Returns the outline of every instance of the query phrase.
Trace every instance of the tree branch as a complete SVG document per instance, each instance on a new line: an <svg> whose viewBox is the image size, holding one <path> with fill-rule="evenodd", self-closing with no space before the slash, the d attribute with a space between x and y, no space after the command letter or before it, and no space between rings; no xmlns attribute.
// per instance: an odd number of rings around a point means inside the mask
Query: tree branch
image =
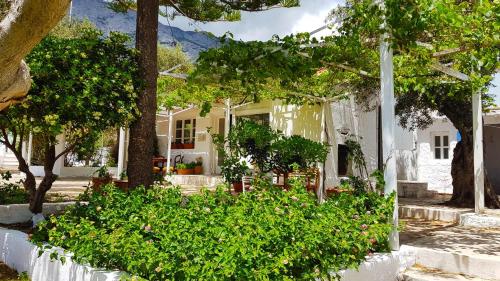
<svg viewBox="0 0 500 281"><path fill-rule="evenodd" d="M59 159L62 156L68 153L73 150L76 146L76 144L73 144L63 150L62 152L57 155L56 154L55 160Z"/></svg>

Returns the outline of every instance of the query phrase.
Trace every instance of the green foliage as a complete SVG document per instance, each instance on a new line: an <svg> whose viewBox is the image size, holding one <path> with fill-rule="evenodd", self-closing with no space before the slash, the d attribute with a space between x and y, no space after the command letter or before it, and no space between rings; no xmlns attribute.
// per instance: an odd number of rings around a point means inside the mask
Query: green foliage
<svg viewBox="0 0 500 281"><path fill-rule="evenodd" d="M272 161L274 169L282 173L290 172L295 169L304 170L313 167L318 163L324 163L326 160L328 152L327 146L318 142L310 140L300 136L295 135L288 137L283 137L272 144Z"/></svg>
<svg viewBox="0 0 500 281"><path fill-rule="evenodd" d="M296 135L290 136L285 136L278 131L273 130L267 125L261 125L249 120L242 120L232 127L226 140L217 134L213 136L214 142L227 163L228 171L236 167L238 171L241 165L240 159L244 158L248 158L252 164L256 166L260 172L268 172L272 170L278 171L283 173L292 171L294 166L298 169L307 169L313 167L316 163L325 161L328 153L327 146L323 144ZM226 146L229 151L229 156L225 149Z"/></svg>
<svg viewBox="0 0 500 281"><path fill-rule="evenodd" d="M195 20L204 22L211 21L236 21L240 20L240 11L245 11L249 12L256 11L261 11L278 7L295 7L299 5L299 0L252 0L248 1L230 0L212 0L208 1L196 0L183 0L174 2L167 0L160 0L160 5L171 9L161 13L164 17L174 18L177 16L184 16ZM135 0L114 0L110 2L110 7L117 11L125 12L129 9L135 9L137 4Z"/></svg>
<svg viewBox="0 0 500 281"><path fill-rule="evenodd" d="M231 129L228 136L227 143L232 155L236 157L244 157L242 158L250 157L250 161L258 167L261 172L267 172L272 169L271 152L272 144L282 136L280 133L273 130L268 126L258 124L252 121L242 120L233 127Z"/></svg>
<svg viewBox="0 0 500 281"><path fill-rule="evenodd" d="M179 169L188 169L188 168L187 164L183 163L180 163L176 165L176 168Z"/></svg>
<svg viewBox="0 0 500 281"><path fill-rule="evenodd" d="M0 205L13 204L23 204L27 203L29 198L29 194L25 190L21 188L19 183L13 183L9 181L12 177L11 173L7 171L7 172L1 174L2 181L0 184Z"/></svg>
<svg viewBox="0 0 500 281"><path fill-rule="evenodd" d="M246 161L234 156L225 156L223 162L221 166L221 174L227 183L236 183L241 182L243 177L249 173L249 168Z"/></svg>
<svg viewBox="0 0 500 281"><path fill-rule="evenodd" d="M137 79L136 51L128 47L129 37L113 32L107 38L94 29L81 28L79 38L61 38L49 34L28 56L26 60L30 67L33 83L28 96L21 104L12 107L0 117L0 126L20 137L27 137L29 130L43 142L39 147L45 152L57 143L56 136L64 133L67 144L66 151L76 151L82 154L95 150L95 144L104 130L127 123L138 114L135 102L137 89L140 85Z"/></svg>
<svg viewBox="0 0 500 281"><path fill-rule="evenodd" d="M97 177L102 178L110 178L111 176L108 169L109 167L108 165L104 165L102 166L94 172L94 175L97 175Z"/></svg>
<svg viewBox="0 0 500 281"><path fill-rule="evenodd" d="M500 66L499 55L500 47L500 6L497 1L407 0L384 1L386 9L381 9L377 2L369 0L350 0L332 11L331 19L335 24L336 32L321 39L312 38L307 34L298 34L281 38L277 36L266 42L244 42L223 38L225 43L221 48L209 50L200 54L196 69L190 76L190 83L211 86L241 99L279 98L291 103L314 103L326 98L340 98L354 94L357 102L369 109L376 107L379 84L379 46L382 35L386 32L394 50L395 93L399 96L398 114L402 117L402 124L411 127L424 127L429 124L429 112L436 110L447 116L454 114L453 105L459 103L459 111L470 113L469 101L473 92L481 91L486 106L491 99L485 93L493 75ZM441 63L470 76L470 81L460 81L433 68L434 63ZM455 123L470 123L462 118ZM388 22L384 28L383 17ZM449 52L444 55L439 55L441 51Z"/></svg>
<svg viewBox="0 0 500 281"><path fill-rule="evenodd" d="M183 196L179 188L138 188L126 194L108 185L102 193L92 193L87 204L78 204L58 217L52 217L41 224L33 236L33 241L62 247L72 252L76 261L103 268L123 270L149 280L312 280L316 278L328 279L329 274L346 268L356 268L370 252L389 251L388 238L391 228L393 197L385 198L375 194L367 194L358 197L344 193L327 200L324 204L318 204L314 196L306 192L302 186L294 186L287 192L268 186L261 182L256 191L233 196L221 189L214 192L204 191L199 195Z"/></svg>
<svg viewBox="0 0 500 281"><path fill-rule="evenodd" d="M86 34L81 30L96 30L96 26L89 20L85 19L81 21L69 20L65 17L59 24L50 31L50 35L60 38L73 39L81 38Z"/></svg>

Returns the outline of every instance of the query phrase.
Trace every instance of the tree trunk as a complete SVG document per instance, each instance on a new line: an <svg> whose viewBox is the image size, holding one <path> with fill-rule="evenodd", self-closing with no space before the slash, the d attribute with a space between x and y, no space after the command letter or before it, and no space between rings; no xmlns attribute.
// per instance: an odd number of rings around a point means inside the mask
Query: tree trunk
<svg viewBox="0 0 500 281"><path fill-rule="evenodd" d="M451 205L462 207L474 208L475 197L474 194L474 163L473 140L472 135L462 134L462 140L458 142L455 148L452 163L452 169L451 173L453 181L453 195L451 199L448 203ZM485 206L489 208L500 208L500 203L496 194L485 173Z"/></svg>
<svg viewBox="0 0 500 281"><path fill-rule="evenodd" d="M157 103L156 105L157 77L158 73L157 66L157 44L159 0L137 0L136 47L139 52L139 65L141 76L144 83L144 87L139 95L137 105L142 116L134 121L130 127L130 135L128 152L128 167L127 172L129 180L129 186L134 187L139 185L150 186L153 182L152 165L153 151L153 142L155 137L156 115Z"/></svg>
<svg viewBox="0 0 500 281"><path fill-rule="evenodd" d="M65 14L69 6L70 0L53 0L49 1L31 0L14 0L7 14L0 23L0 111L21 99L26 95L31 85L31 81L28 68L23 59L48 33L62 18Z"/></svg>
<svg viewBox="0 0 500 281"><path fill-rule="evenodd" d="M56 160L56 154L55 145L53 144L55 140L51 140L52 142L51 144L47 144L45 149L44 172L44 176L35 193L34 196L30 196L30 211L35 214L42 213L43 204L45 196L48 190L50 190L54 181L57 179L57 176L53 174L53 170Z"/></svg>

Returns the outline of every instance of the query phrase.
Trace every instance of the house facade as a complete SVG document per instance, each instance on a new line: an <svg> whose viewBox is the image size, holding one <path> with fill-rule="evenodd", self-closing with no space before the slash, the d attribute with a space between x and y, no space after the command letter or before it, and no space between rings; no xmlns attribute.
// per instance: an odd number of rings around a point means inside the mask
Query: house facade
<svg viewBox="0 0 500 281"><path fill-rule="evenodd" d="M273 129L282 131L286 135L298 135L320 142L323 129L327 135L325 142L329 143L329 154L325 166L326 175L325 184L327 188L337 186L342 178L351 175L359 175L348 159L348 152L345 145L346 140L355 138L360 144L366 160L368 172L383 168L384 162L381 156L381 122L378 110L365 112L352 99L333 102L323 107L319 104L313 105L288 105L278 100L247 104L232 108L229 115L231 125L243 118L253 120L262 124L267 124ZM414 185L424 185L426 189L440 193L452 193L451 163L455 146L460 139L458 132L446 117L435 115L433 124L424 130L409 131L396 124L395 131L395 142L398 180L399 184ZM204 175L216 177L220 174L221 159L212 140L211 134L224 134L226 130L226 104L214 104L210 112L202 118L198 108L174 110L172 118L172 133L169 138L169 116L164 112L158 114L156 125L159 154L168 158L169 142L173 143L171 151L171 165L180 161L187 163L201 159L203 163ZM495 172L500 165L500 146L496 145L500 139L500 111L494 110L484 115L485 164L488 176L494 186L500 194L500 173ZM91 175L96 167L64 167L63 161L58 161L53 171L63 177ZM32 166L31 170L38 176L43 176L43 167ZM321 126L322 110L325 110L325 126ZM126 167L127 149L124 149L125 155L124 169ZM59 146L64 147L62 138ZM116 168L110 168L114 174ZM126 137L125 146L128 142Z"/></svg>

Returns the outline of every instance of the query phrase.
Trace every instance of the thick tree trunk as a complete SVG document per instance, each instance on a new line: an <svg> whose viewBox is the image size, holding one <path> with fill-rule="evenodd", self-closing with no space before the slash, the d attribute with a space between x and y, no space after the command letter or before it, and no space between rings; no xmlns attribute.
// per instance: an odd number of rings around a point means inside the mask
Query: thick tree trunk
<svg viewBox="0 0 500 281"><path fill-rule="evenodd" d="M152 171L153 143L155 136L156 108L157 74L158 76L157 63L157 45L159 0L137 0L136 47L139 52L139 64L141 77L144 81L144 87L138 98L138 107L142 116L131 124L130 129L128 168L127 172L129 180L129 186L134 187L139 185L150 186L153 182L153 178Z"/></svg>
<svg viewBox="0 0 500 281"><path fill-rule="evenodd" d="M62 18L65 14L69 6L70 0L53 0L49 1L31 0L14 0L7 14L0 23L0 111L21 99L26 95L31 85L31 81L28 68L23 59L48 33Z"/></svg>
<svg viewBox="0 0 500 281"><path fill-rule="evenodd" d="M454 150L454 154L452 162L452 171L451 171L453 182L453 194L452 198L448 203L455 206L474 208L474 167L473 140L471 135L462 134L462 140L458 142ZM494 190L486 175L485 176L485 206L489 208L500 208L500 203Z"/></svg>

